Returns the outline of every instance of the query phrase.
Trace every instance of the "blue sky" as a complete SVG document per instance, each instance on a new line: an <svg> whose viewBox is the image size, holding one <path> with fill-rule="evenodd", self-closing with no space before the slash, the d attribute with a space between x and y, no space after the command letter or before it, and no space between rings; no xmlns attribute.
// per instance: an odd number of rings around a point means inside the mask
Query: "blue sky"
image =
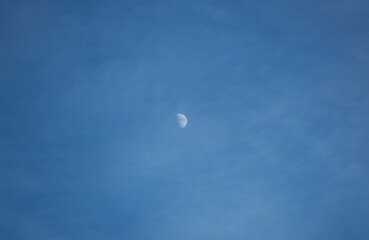
<svg viewBox="0 0 369 240"><path fill-rule="evenodd" d="M249 239L259 240L288 239L369 239L369 221L369 4L365 1L287 1L201 1L0 1L0 239L56 240L73 239L148 239L152 240ZM188 119L188 126L182 130L176 123L176 113L184 113Z"/></svg>

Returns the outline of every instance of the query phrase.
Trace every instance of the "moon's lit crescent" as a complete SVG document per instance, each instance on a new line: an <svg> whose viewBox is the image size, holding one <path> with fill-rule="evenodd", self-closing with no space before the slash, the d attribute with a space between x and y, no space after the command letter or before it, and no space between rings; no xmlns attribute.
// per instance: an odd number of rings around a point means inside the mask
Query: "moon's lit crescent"
<svg viewBox="0 0 369 240"><path fill-rule="evenodd" d="M180 113L175 116L177 116L177 120L180 127L183 128L187 125L187 119L185 115Z"/></svg>

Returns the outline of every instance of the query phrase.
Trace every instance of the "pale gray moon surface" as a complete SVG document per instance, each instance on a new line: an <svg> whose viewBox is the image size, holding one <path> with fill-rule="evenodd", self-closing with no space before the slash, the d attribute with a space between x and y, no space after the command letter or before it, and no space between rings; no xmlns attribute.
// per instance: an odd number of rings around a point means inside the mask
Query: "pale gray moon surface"
<svg viewBox="0 0 369 240"><path fill-rule="evenodd" d="M177 116L177 120L180 127L183 128L187 125L187 119L185 115L180 113L175 116Z"/></svg>

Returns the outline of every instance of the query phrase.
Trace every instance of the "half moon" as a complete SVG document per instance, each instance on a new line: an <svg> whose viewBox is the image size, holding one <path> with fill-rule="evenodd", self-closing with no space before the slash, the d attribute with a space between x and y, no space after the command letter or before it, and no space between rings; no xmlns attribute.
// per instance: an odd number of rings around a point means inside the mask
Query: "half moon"
<svg viewBox="0 0 369 240"><path fill-rule="evenodd" d="M180 113L175 116L177 116L177 120L180 127L183 128L187 125L187 119L185 115Z"/></svg>

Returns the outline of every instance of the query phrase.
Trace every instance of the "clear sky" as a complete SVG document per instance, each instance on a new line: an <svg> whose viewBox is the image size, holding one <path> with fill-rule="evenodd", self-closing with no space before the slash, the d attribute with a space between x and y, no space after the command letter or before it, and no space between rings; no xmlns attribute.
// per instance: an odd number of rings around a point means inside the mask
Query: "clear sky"
<svg viewBox="0 0 369 240"><path fill-rule="evenodd" d="M0 239L18 240L174 240L246 240L312 240L369 239L369 2L357 0L273 0L245 1L238 0L64 1L3 1L0 7ZM177 126L176 113L184 113L189 121L185 129Z"/></svg>

